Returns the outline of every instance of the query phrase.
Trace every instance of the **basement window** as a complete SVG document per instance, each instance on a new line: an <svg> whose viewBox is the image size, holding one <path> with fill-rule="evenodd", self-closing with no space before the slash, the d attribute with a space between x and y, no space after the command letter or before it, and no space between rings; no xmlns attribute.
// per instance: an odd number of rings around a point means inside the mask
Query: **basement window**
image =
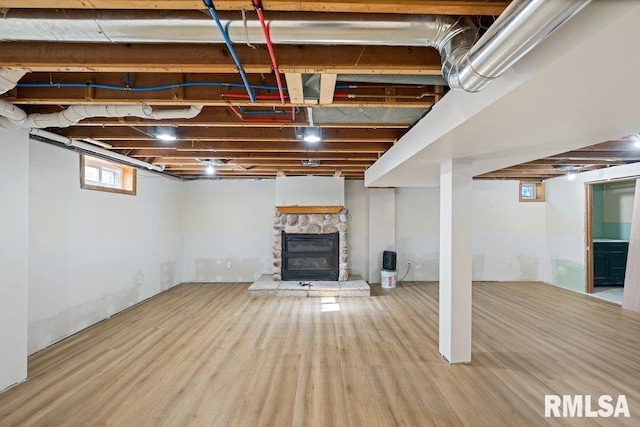
<svg viewBox="0 0 640 427"><path fill-rule="evenodd" d="M544 182L522 182L521 180L519 188L519 202L544 202L545 200Z"/></svg>
<svg viewBox="0 0 640 427"><path fill-rule="evenodd" d="M82 155L80 156L80 172L81 188L86 189L116 193L135 195L137 190L136 180L137 182L137 169L104 160Z"/></svg>

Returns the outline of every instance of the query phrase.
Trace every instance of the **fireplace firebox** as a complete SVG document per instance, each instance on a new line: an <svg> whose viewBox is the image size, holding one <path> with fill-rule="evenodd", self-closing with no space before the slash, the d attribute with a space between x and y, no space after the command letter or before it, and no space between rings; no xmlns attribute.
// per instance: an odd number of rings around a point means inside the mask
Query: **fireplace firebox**
<svg viewBox="0 0 640 427"><path fill-rule="evenodd" d="M319 280L334 281L339 279L339 233L314 234L304 233L287 233L282 231L282 280Z"/></svg>

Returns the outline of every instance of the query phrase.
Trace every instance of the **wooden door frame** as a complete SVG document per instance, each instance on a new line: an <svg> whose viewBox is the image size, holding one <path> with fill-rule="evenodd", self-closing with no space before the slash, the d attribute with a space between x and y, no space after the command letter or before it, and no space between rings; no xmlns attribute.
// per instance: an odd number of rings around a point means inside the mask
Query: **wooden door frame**
<svg viewBox="0 0 640 427"><path fill-rule="evenodd" d="M594 286L593 277L594 260L593 259L593 185L598 183L590 182L585 182L585 249L585 281L586 279L585 288L585 292L589 294L593 293Z"/></svg>

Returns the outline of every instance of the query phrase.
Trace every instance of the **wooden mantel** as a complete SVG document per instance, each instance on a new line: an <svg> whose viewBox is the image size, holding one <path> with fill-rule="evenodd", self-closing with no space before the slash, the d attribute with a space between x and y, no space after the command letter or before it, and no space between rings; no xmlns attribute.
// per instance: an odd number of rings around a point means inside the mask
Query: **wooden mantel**
<svg viewBox="0 0 640 427"><path fill-rule="evenodd" d="M284 214L336 214L340 212L343 208L343 206L304 206L296 205L294 206L277 206L278 211Z"/></svg>

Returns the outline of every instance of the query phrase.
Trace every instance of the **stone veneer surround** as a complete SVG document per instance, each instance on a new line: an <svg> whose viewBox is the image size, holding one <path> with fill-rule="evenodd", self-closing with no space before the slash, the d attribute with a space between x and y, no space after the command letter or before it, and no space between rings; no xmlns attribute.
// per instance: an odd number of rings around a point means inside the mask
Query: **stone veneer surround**
<svg viewBox="0 0 640 427"><path fill-rule="evenodd" d="M282 231L293 234L298 233L325 234L339 232L339 281L346 281L348 278L348 211L344 207L338 214L322 214L318 213L302 214L285 214L276 209L274 210L273 227L274 242L273 247L273 278L277 281L282 280L281 272L282 264Z"/></svg>

